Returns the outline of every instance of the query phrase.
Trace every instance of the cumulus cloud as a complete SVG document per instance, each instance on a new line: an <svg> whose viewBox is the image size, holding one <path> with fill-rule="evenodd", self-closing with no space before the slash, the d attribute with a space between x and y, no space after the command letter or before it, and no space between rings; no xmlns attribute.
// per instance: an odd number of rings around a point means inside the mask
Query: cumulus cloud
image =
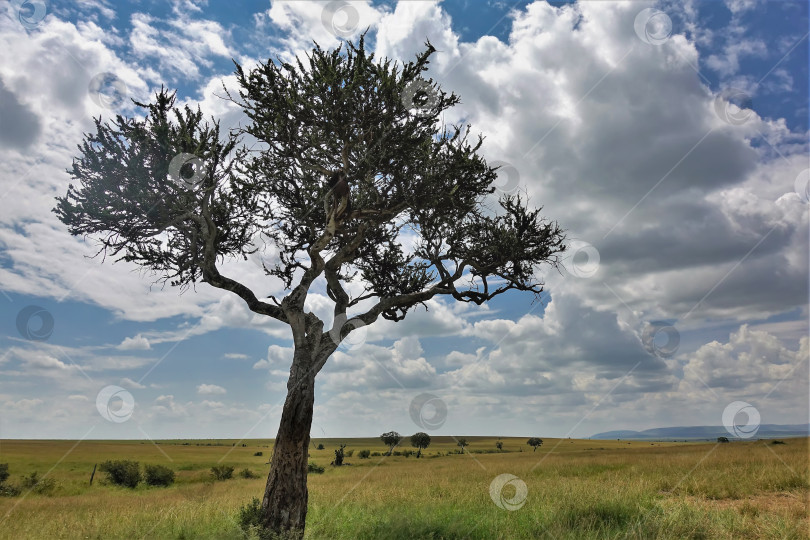
<svg viewBox="0 0 810 540"><path fill-rule="evenodd" d="M150 349L150 343L148 339L140 334L139 334L132 338L128 337L123 340L121 344L119 344L117 348L121 350L146 350Z"/></svg>

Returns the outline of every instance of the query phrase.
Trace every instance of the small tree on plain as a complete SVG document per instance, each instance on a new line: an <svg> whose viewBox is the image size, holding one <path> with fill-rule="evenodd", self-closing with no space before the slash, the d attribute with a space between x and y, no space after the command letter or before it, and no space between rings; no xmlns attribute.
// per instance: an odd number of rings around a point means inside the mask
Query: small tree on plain
<svg viewBox="0 0 810 540"><path fill-rule="evenodd" d="M421 457L421 453L422 449L426 449L430 444L431 440L430 436L426 433L422 432L418 432L411 436L411 443L413 447L417 448L417 452L416 456L417 458Z"/></svg>
<svg viewBox="0 0 810 540"><path fill-rule="evenodd" d="M385 455L390 456L394 449L402 440L402 436L398 432L394 431L383 433L380 437L381 441L386 445L389 446L389 452Z"/></svg>
<svg viewBox="0 0 810 540"><path fill-rule="evenodd" d="M344 450L347 445L343 444L338 449L334 451L335 455L335 458L331 465L338 466L342 466L343 464L345 454Z"/></svg>
<svg viewBox="0 0 810 540"><path fill-rule="evenodd" d="M535 452L539 446L542 446L543 442L543 440L539 438L533 437L529 439L528 438L527 445L528 445L533 447Z"/></svg>
<svg viewBox="0 0 810 540"><path fill-rule="evenodd" d="M463 454L464 453L464 449L468 444L466 440L467 439L462 438L460 439L458 439L457 444L461 449L461 453Z"/></svg>
<svg viewBox="0 0 810 540"><path fill-rule="evenodd" d="M557 265L565 248L562 230L519 196L504 195L492 201L497 171L478 153L484 139L470 140L470 126L446 126L441 119L461 99L422 77L435 50L431 44L412 61L402 64L368 54L362 38L329 52L316 45L309 55L291 63L269 60L248 71L236 64L237 95L226 94L244 113L246 121L230 134L221 133L218 122L207 123L199 109L175 106L175 93L161 89L151 103L134 102L146 112L142 118L95 119L95 133L87 134L69 172L73 182L54 210L72 235L96 237L100 244L99 254L139 265L166 283L186 289L202 283L237 295L253 313L288 324L294 351L288 384L261 508L263 528L280 535L303 536L307 509L307 453L313 416L315 377L345 338L356 329L383 319L400 322L414 308L438 297L481 304L509 291L526 291L538 298L544 287L537 277L541 264ZM264 265L265 274L284 283L283 298L253 290L222 270L224 261L251 257L268 243L277 255L275 263ZM331 329L306 306L308 295L319 287L333 303Z"/></svg>
<svg viewBox="0 0 810 540"><path fill-rule="evenodd" d="M499 440L499 441L496 442L495 445L498 450L501 451L503 447L503 442Z"/></svg>

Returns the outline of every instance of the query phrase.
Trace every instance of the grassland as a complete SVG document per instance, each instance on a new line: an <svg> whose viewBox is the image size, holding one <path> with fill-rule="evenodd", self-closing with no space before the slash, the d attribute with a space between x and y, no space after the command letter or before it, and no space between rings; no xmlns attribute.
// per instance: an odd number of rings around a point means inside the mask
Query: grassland
<svg viewBox="0 0 810 540"><path fill-rule="evenodd" d="M339 442L348 443L347 450L386 451L377 439L313 439L311 461L327 467L324 474L311 474L307 538L364 539L428 538L433 539L618 538L808 538L808 439L787 439L783 446L764 441L716 443L674 443L549 439L534 453L525 439L503 439L505 453L447 454L458 450L452 437L435 437L425 457L347 457L350 467L328 467ZM9 462L12 484L34 471L57 482L51 494L25 493L16 497L0 497L0 538L172 538L247 538L237 523L238 508L262 493L272 440L227 441L82 441L30 441L0 440L0 462ZM144 464L163 464L177 471L177 482L168 489L144 486L130 489L108 485L99 472L92 486L87 485L94 464L109 459L135 459ZM524 506L511 512L497 507L490 496L490 483L501 473L512 473L524 482L528 490ZM255 471L261 478L213 482L208 469L219 463ZM472 451L495 450L495 438L467 437ZM514 496L514 487L506 486L502 495L507 498Z"/></svg>

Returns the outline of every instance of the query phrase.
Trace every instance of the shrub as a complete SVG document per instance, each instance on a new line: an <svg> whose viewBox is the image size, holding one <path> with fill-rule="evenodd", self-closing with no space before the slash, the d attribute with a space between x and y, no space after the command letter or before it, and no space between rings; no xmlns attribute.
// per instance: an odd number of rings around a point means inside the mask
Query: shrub
<svg viewBox="0 0 810 540"><path fill-rule="evenodd" d="M325 472L325 468L321 466L319 466L315 463L313 462L309 462L308 465L308 472L311 473L321 474Z"/></svg>
<svg viewBox="0 0 810 540"><path fill-rule="evenodd" d="M33 472L23 478L22 484L22 488L31 490L35 493L42 494L50 494L56 488L56 481L52 478L40 478L37 472Z"/></svg>
<svg viewBox="0 0 810 540"><path fill-rule="evenodd" d="M784 441L780 440L774 440L770 443L773 445L782 445L786 444Z"/></svg>
<svg viewBox="0 0 810 540"><path fill-rule="evenodd" d="M352 457L353 455L354 450L353 449L344 452L345 457Z"/></svg>
<svg viewBox="0 0 810 540"><path fill-rule="evenodd" d="M239 473L239 476L242 478L249 479L258 478L258 475L254 473L254 472L247 468L244 468L246 469L242 469Z"/></svg>
<svg viewBox="0 0 810 540"><path fill-rule="evenodd" d="M358 457L361 459L366 459L370 457L370 450L364 449L365 450L360 450L358 453Z"/></svg>
<svg viewBox="0 0 810 540"><path fill-rule="evenodd" d="M717 437L717 442L720 443L728 443L729 441L730 440L726 437L722 436L721 437Z"/></svg>
<svg viewBox="0 0 810 540"><path fill-rule="evenodd" d="M262 451L258 451L253 454L255 456L263 456L263 452Z"/></svg>
<svg viewBox="0 0 810 540"><path fill-rule="evenodd" d="M160 465L146 465L144 473L144 481L151 486L168 486L174 483L175 479L175 472L167 467Z"/></svg>
<svg viewBox="0 0 810 540"><path fill-rule="evenodd" d="M215 480L223 481L232 478L233 474L234 468L233 466L220 465L211 467L211 474Z"/></svg>
<svg viewBox="0 0 810 540"><path fill-rule="evenodd" d="M8 484L2 483L4 484L0 484L0 496L8 496L6 497L16 496L20 495L21 491L19 487L14 485Z"/></svg>
<svg viewBox="0 0 810 540"><path fill-rule="evenodd" d="M109 481L114 484L131 488L135 488L141 479L140 468L139 462L127 460L115 460L113 461L105 461L100 465L99 470L106 473Z"/></svg>
<svg viewBox="0 0 810 540"><path fill-rule="evenodd" d="M259 538L259 540L269 540L273 535L262 526L262 516L261 503L259 499L255 497L249 503L239 508L238 521L240 528L244 531L246 538Z"/></svg>
<svg viewBox="0 0 810 540"><path fill-rule="evenodd" d="M8 478L10 474L9 471L9 464L7 463L0 463L0 484L4 483Z"/></svg>
<svg viewBox="0 0 810 540"><path fill-rule="evenodd" d="M317 449L319 450L323 450L325 448L323 444L318 444Z"/></svg>
<svg viewBox="0 0 810 540"><path fill-rule="evenodd" d="M376 452L376 451L369 454L373 457L377 457L383 455L379 452Z"/></svg>

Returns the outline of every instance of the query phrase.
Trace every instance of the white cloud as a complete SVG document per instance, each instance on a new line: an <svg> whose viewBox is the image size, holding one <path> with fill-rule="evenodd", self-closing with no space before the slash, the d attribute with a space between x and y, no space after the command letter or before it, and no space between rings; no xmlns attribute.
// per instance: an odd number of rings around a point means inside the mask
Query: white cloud
<svg viewBox="0 0 810 540"><path fill-rule="evenodd" d="M223 395L227 393L226 389L220 386L213 384L201 384L197 386L197 393L201 395Z"/></svg>
<svg viewBox="0 0 810 540"><path fill-rule="evenodd" d="M150 350L150 343L148 339L140 334L139 334L132 338L128 337L123 340L121 344L119 344L117 348L121 350Z"/></svg>

